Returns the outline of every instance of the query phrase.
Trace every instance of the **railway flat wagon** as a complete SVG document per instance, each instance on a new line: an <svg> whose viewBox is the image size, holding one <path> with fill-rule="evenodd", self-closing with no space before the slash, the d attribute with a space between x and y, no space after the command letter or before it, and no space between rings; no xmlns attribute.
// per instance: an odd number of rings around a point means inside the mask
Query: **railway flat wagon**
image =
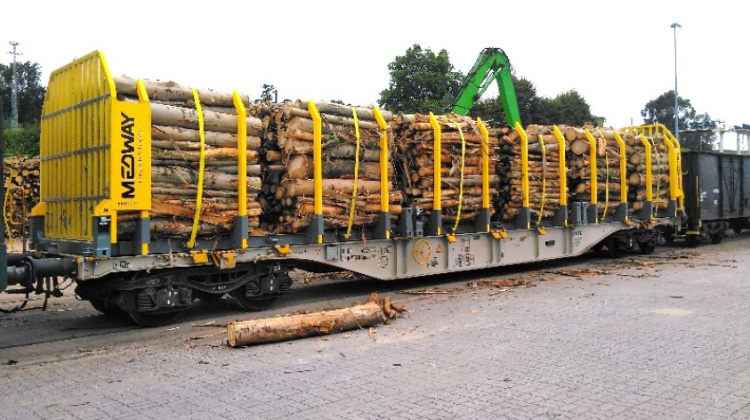
<svg viewBox="0 0 750 420"><path fill-rule="evenodd" d="M688 242L694 246L702 239L708 239L713 243L719 243L730 229L738 233L750 226L750 168L750 156L735 153L719 152L690 152L682 153L685 193L685 210L687 217L686 233Z"/></svg>
<svg viewBox="0 0 750 420"><path fill-rule="evenodd" d="M452 169L441 168L441 129L433 116L428 148L434 155L434 185L429 186L432 213L427 221L418 207L405 204L397 216L389 212L388 190L399 188L387 170L391 150L386 112L370 108L376 145L371 161L380 161L380 182L369 181L367 188L377 189L383 198L372 204L381 212L367 228L346 236L327 227L322 210L324 194L343 194L324 185L321 136L323 124L315 102L296 110L311 122L312 188L306 197L311 214L304 229L294 233L263 232L248 225L249 157L250 129L265 142L266 136L248 113L246 97L230 94L232 110L215 116L224 131L221 138L235 138L232 168L222 169L239 179L220 202L234 207L222 219L228 227L206 237L194 233L202 228L200 209L206 133L211 106L201 109L204 93L193 90L194 109L181 113L195 119L194 133L200 133L200 152L193 153L192 179L184 181L196 195L197 210L182 239L160 235L169 223L155 227L155 191L183 190L158 184L157 172L151 166L155 112L145 82L138 79L129 99L122 96L101 52L94 52L52 72L43 109L41 153L41 201L30 214L30 254L12 257L7 270L8 283L28 292L57 292L60 279L76 282L76 293L103 313L124 312L141 325L156 325L168 322L197 299L208 299L230 294L245 310L262 310L292 285L288 272L295 267L312 271L349 270L375 279L390 280L487 268L576 256L607 240L610 248L618 242L647 237L657 224L678 224L682 193L676 181L660 208L655 198L638 212L629 212L624 177L616 212L597 202L597 176L591 177L591 202L568 202L564 181L557 193L561 209L542 223L529 215L529 186L527 135L518 120L508 122L520 137L521 181L517 187L523 203L514 222L497 219L492 215L488 149L481 155L481 173L474 174L474 192L481 188L481 207L472 223L459 223L461 212L449 223L441 223L441 171L459 177ZM596 174L596 147L606 141L586 131L591 150L591 171ZM563 180L568 176L564 158L546 170ZM651 201L651 164L646 164L643 188ZM626 167L626 145L617 135L620 150L618 167ZM677 177L678 162L672 152L669 177ZM556 126L552 142L566 143ZM185 217L185 208L172 207L175 216ZM641 134L646 153L646 162L650 162L650 148ZM612 188L608 175L603 177L602 187ZM486 145L488 133L478 120L483 137ZM460 131L451 140L465 142ZM463 171L457 191L463 192ZM662 140L673 150L671 137Z"/></svg>

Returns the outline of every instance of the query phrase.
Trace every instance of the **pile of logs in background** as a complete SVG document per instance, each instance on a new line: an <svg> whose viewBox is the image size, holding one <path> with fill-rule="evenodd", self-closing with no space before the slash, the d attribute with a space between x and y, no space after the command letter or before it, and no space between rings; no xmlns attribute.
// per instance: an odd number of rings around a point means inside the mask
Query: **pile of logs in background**
<svg viewBox="0 0 750 420"><path fill-rule="evenodd" d="M39 202L40 196L39 186L40 164L39 157L16 156L4 158L4 185L8 188L6 202L4 207L9 229L5 235L9 237L17 237L21 236L23 228L28 235L28 224L26 220L32 209Z"/></svg>
<svg viewBox="0 0 750 420"><path fill-rule="evenodd" d="M554 137L551 127L531 125L526 129L528 140L529 200L529 207L532 219L537 219L541 211L543 218L552 217L560 207L560 184L559 169L560 153L558 140ZM503 220L510 220L517 216L523 205L522 187L521 136L514 130L507 128L498 148L497 170L502 182L497 204L500 209ZM541 148L544 144L544 154Z"/></svg>
<svg viewBox="0 0 750 420"><path fill-rule="evenodd" d="M146 81L145 86L150 99L152 124L152 193L151 232L157 237L182 237L190 235L196 208L196 198L199 175L200 143L198 116L192 90L172 82L156 82ZM199 94L204 118L205 146L205 165L202 207L198 236L203 237L228 233L238 215L238 162L237 115L231 94L200 90ZM261 187L261 168L257 156L261 145L261 120L248 115L243 117L247 120L247 209L250 235L259 233L261 208L258 198ZM115 78L116 87L121 100L137 101L136 80L121 76ZM119 231L124 238L132 235L134 224L127 219L134 219L138 214L124 214L118 219L121 223ZM249 99L245 96L241 99L247 105Z"/></svg>
<svg viewBox="0 0 750 420"><path fill-rule="evenodd" d="M263 210L263 226L269 231L279 233L296 233L304 231L310 224L314 210L314 197L313 122L306 102L297 101L283 104L271 104L252 107L251 112L259 116L266 129L262 157L267 169L261 199ZM356 145L355 124L351 107L328 103L318 103L317 107L322 117L323 206L324 228L328 230L347 230L354 186ZM352 227L358 230L374 226L381 208L379 127L375 121L372 108L356 108L360 137L359 172L357 179L357 189ZM389 158L388 176L391 181L389 191L389 209L393 219L401 213L402 193L393 189L393 164ZM383 116L387 121L393 118L392 113L384 112Z"/></svg>
<svg viewBox="0 0 750 420"><path fill-rule="evenodd" d="M463 197L460 220L468 222L476 219L482 206L482 166L483 140L475 121L470 118L453 115L435 116L441 127L441 190L442 220L449 233L458 216L462 155L462 142L458 127L460 127L465 143L463 189ZM434 131L426 114L397 115L395 132L399 170L398 182L405 193L406 204L419 206L428 217L431 213L434 203ZM499 178L496 174L494 160L490 165L490 195L495 196L498 192ZM489 144L490 154L497 146L497 137L490 137ZM497 136L498 130L492 130L491 135Z"/></svg>

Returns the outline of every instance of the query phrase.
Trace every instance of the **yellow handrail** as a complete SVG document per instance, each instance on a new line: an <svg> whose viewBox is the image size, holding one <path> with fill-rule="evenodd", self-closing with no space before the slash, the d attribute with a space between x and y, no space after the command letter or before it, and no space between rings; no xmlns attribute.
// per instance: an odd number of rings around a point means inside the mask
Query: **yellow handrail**
<svg viewBox="0 0 750 420"><path fill-rule="evenodd" d="M477 118L477 124L482 137L482 208L489 212L490 202L490 196L489 192L490 188L489 183L489 163L490 159L489 156L490 152L489 147L489 133L481 118ZM486 231L490 233L490 226L489 223L486 227Z"/></svg>
<svg viewBox="0 0 750 420"><path fill-rule="evenodd" d="M379 141L380 151L380 170L381 202L381 212L385 213L389 211L388 158L388 126L379 108L374 106L374 116L379 128L380 142ZM388 229L385 233L385 239L390 239L390 232Z"/></svg>
<svg viewBox="0 0 750 420"><path fill-rule="evenodd" d="M238 214L241 217L247 217L247 130L246 109L239 93L236 91L233 92L233 101L238 117L238 125L237 129L238 143ZM242 249L247 249L247 238L243 236L241 245Z"/></svg>

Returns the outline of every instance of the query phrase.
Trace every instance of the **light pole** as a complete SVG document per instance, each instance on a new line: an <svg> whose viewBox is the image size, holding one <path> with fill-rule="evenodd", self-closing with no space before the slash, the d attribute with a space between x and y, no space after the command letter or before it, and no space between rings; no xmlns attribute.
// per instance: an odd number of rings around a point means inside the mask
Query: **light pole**
<svg viewBox="0 0 750 420"><path fill-rule="evenodd" d="M17 128L18 122L18 104L17 100L18 86L17 74L16 65L16 57L23 54L16 52L19 42L15 42L11 41L10 44L14 50L7 52L13 55L12 74L11 106L11 129Z"/></svg>
<svg viewBox="0 0 750 420"><path fill-rule="evenodd" d="M675 98L674 111L675 131L675 135L678 143L680 139L679 132L679 127L678 104L677 76L677 53L676 32L677 28L681 28L680 24L675 22L671 26L674 32L674 51L675 73L675 85L674 94Z"/></svg>

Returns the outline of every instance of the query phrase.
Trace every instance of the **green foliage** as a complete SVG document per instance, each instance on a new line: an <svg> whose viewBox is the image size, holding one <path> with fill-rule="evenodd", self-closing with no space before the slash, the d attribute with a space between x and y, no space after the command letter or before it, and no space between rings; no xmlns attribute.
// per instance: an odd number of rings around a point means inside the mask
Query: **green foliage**
<svg viewBox="0 0 750 420"><path fill-rule="evenodd" d="M563 93L553 98L541 97L537 96L536 88L529 79L512 77L516 93L522 124L555 124L582 125L587 122L593 122L594 118L586 101L577 91L573 90ZM506 121L500 98L496 97L476 102L469 114L473 117L479 117L495 125L504 125Z"/></svg>
<svg viewBox="0 0 750 420"><path fill-rule="evenodd" d="M542 121L540 116L540 122L530 121L530 123L547 124L562 124L580 126L587 122L593 122L594 117L591 113L589 105L583 97L575 90L571 90L558 95L551 101L549 114L554 117L546 121Z"/></svg>
<svg viewBox="0 0 750 420"><path fill-rule="evenodd" d="M382 91L380 95L379 104L394 112L416 113L441 112L448 107L459 90L463 77L461 73L455 70L450 61L447 51L443 49L437 55L430 49L423 49L419 44L415 44L407 49L405 54L397 57L388 66L391 77L388 88Z"/></svg>
<svg viewBox="0 0 750 420"><path fill-rule="evenodd" d="M6 156L24 155L33 156L39 155L40 127L39 123L33 124L19 124L18 128L14 130L7 128L4 130L5 150ZM9 128L9 121L6 121L4 126Z"/></svg>
<svg viewBox="0 0 750 420"><path fill-rule="evenodd" d="M706 113L697 113L689 99L683 98L678 95L678 110L681 147L692 150L712 150L716 148L717 138L711 131L699 132L687 132L687 130L710 130L717 127L717 122ZM674 107L675 93L671 89L647 103L641 113L645 124L663 124L673 133L675 133L674 115Z"/></svg>
<svg viewBox="0 0 750 420"><path fill-rule="evenodd" d="M266 102L273 102L274 100L275 93L276 89L274 85L270 84L263 84L262 87L262 92L260 96L260 100Z"/></svg>
<svg viewBox="0 0 750 420"><path fill-rule="evenodd" d="M534 110L534 105L537 100L537 94L536 89L532 82L525 78L518 78L513 74L513 84L515 89L521 120L524 122L529 121L533 114ZM495 97L477 101L468 114L475 118L480 117L484 121L494 126L505 125L507 120L503 110L502 103L499 97Z"/></svg>
<svg viewBox="0 0 750 420"><path fill-rule="evenodd" d="M33 124L40 121L45 92L45 88L41 84L41 68L39 64L28 61L17 63L18 91L18 116L19 124ZM3 113L8 118L11 114L12 66L13 64L0 64L0 95L4 98L3 105Z"/></svg>

